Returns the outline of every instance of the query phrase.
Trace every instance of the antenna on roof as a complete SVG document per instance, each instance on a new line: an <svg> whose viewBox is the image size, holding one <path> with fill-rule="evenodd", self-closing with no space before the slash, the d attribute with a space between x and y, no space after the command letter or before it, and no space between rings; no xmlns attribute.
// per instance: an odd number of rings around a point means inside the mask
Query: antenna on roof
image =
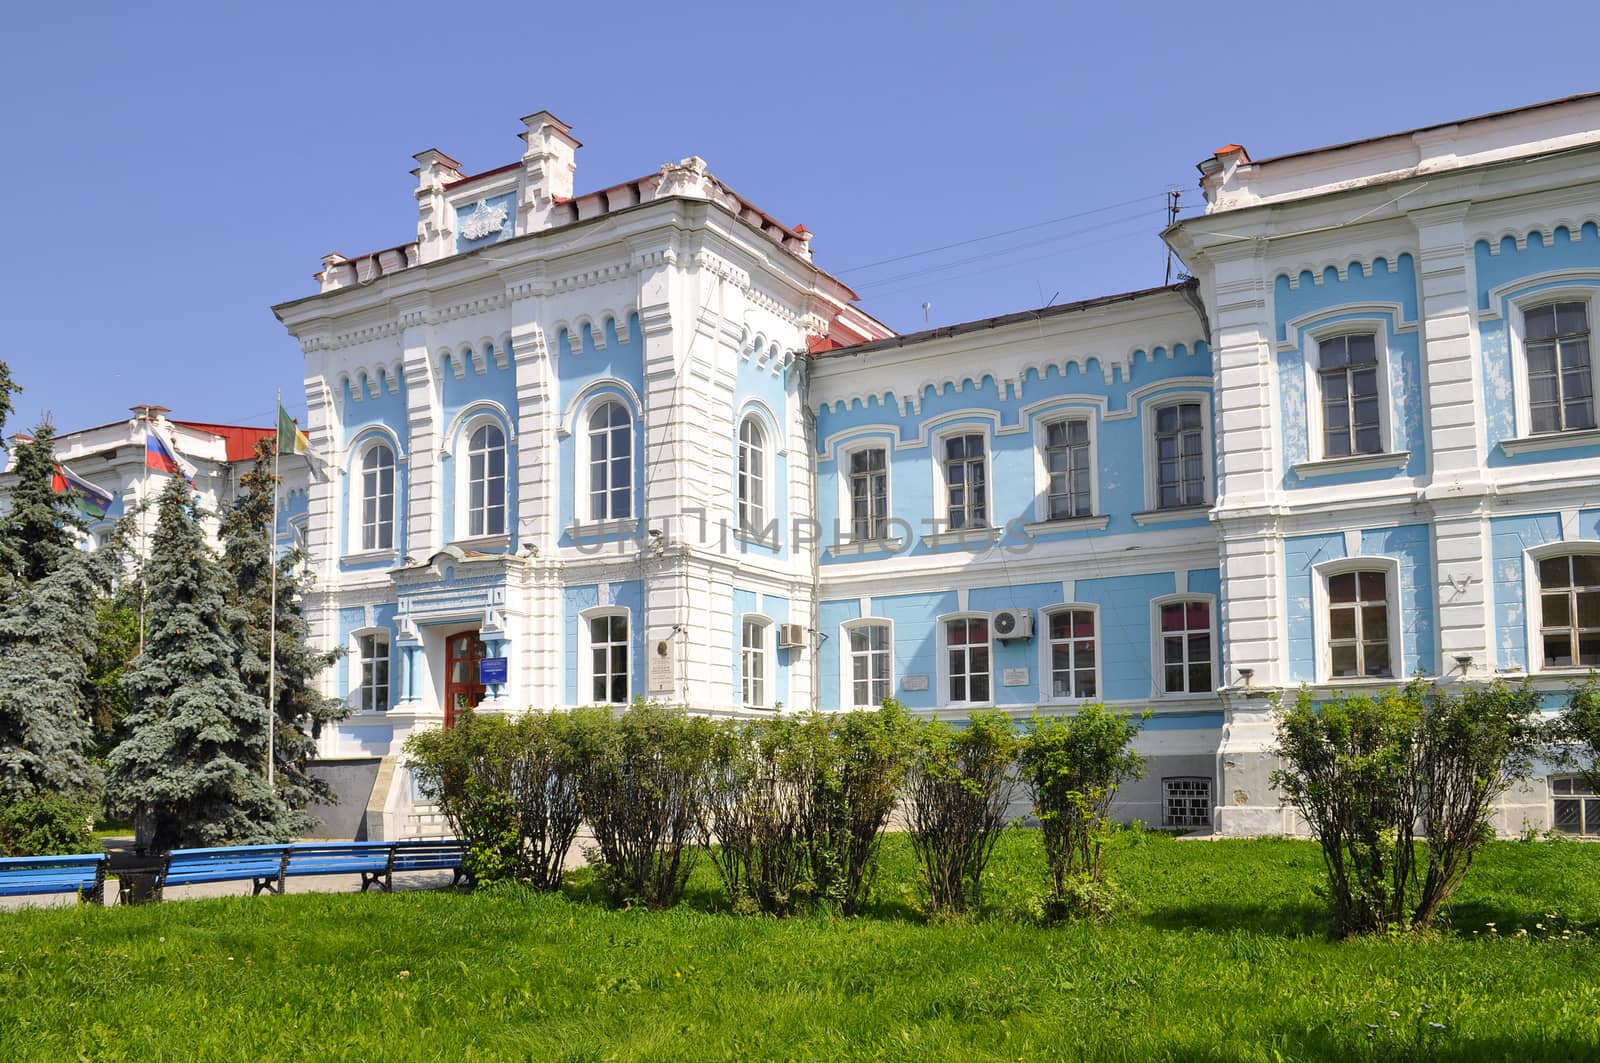
<svg viewBox="0 0 1600 1063"><path fill-rule="evenodd" d="M1170 228L1175 222L1180 210L1181 188L1173 188L1168 190L1167 219L1166 227ZM1172 281L1172 273L1174 256L1170 244L1167 249L1166 263L1165 284L1170 285Z"/></svg>
<svg viewBox="0 0 1600 1063"><path fill-rule="evenodd" d="M930 320L931 302L924 302L921 304L924 315L924 324L926 329L931 327Z"/></svg>

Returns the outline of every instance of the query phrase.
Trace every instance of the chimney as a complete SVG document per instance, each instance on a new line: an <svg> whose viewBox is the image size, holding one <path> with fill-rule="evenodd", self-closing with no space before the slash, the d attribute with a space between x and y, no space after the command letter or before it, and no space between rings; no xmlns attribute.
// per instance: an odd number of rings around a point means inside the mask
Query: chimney
<svg viewBox="0 0 1600 1063"><path fill-rule="evenodd" d="M460 163L436 149L430 148L414 156L419 166L410 172L419 179L416 194L419 212L417 235L418 256L421 262L431 262L452 254L454 250L454 235L444 193L445 184L461 179Z"/></svg>
<svg viewBox="0 0 1600 1063"><path fill-rule="evenodd" d="M550 227L551 211L558 201L572 199L576 149L583 145L570 135L570 127L547 111L542 110L522 119L528 129L521 136L526 146L522 161L524 176L517 228L517 235L541 231Z"/></svg>

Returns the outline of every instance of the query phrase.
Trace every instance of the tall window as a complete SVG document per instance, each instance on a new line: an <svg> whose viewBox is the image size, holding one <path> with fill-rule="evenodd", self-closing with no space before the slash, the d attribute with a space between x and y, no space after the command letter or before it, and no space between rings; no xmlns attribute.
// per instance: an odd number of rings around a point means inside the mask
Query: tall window
<svg viewBox="0 0 1600 1063"><path fill-rule="evenodd" d="M747 534L763 534L767 524L766 441L764 428L754 416L746 416L739 429L737 498L740 529Z"/></svg>
<svg viewBox="0 0 1600 1063"><path fill-rule="evenodd" d="M1570 554L1543 559L1539 563L1541 610L1540 630L1545 668L1578 667L1600 667L1600 554Z"/></svg>
<svg viewBox="0 0 1600 1063"><path fill-rule="evenodd" d="M1203 600L1188 600L1163 604L1160 608L1160 632L1162 660L1162 689L1167 693L1206 693L1213 690L1211 615L1210 603Z"/></svg>
<svg viewBox="0 0 1600 1063"><path fill-rule="evenodd" d="M947 526L952 530L972 527L986 527L988 523L987 486L985 439L981 432L947 437L944 442L945 451L944 462L947 497Z"/></svg>
<svg viewBox="0 0 1600 1063"><path fill-rule="evenodd" d="M1089 427L1086 419L1053 421L1045 426L1045 461L1048 478L1046 506L1046 519L1055 520L1091 516L1091 479Z"/></svg>
<svg viewBox="0 0 1600 1063"><path fill-rule="evenodd" d="M394 547L395 458L393 451L385 444L379 443L367 448L361 462L361 541L363 550L388 550Z"/></svg>
<svg viewBox="0 0 1600 1063"><path fill-rule="evenodd" d="M595 408L588 420L590 518L594 520L619 520L631 517L632 486L631 419L621 402L608 401Z"/></svg>
<svg viewBox="0 0 1600 1063"><path fill-rule="evenodd" d="M356 636L357 661L360 671L360 681L353 698L355 708L359 711L385 711L389 705L389 639L386 633L373 633Z"/></svg>
<svg viewBox="0 0 1600 1063"><path fill-rule="evenodd" d="M1157 470L1157 507L1162 509L1204 504L1205 499L1204 456L1204 430L1201 404L1186 402L1159 407L1155 411L1154 441Z"/></svg>
<svg viewBox="0 0 1600 1063"><path fill-rule="evenodd" d="M1094 611L1085 609L1065 609L1049 613L1049 648L1051 664L1051 696L1055 698L1088 698L1097 696Z"/></svg>
<svg viewBox="0 0 1600 1063"><path fill-rule="evenodd" d="M506 532L506 460L505 437L498 425L486 423L474 430L469 439L467 471L468 501L468 532L469 536L500 535Z"/></svg>
<svg viewBox="0 0 1600 1063"><path fill-rule="evenodd" d="M887 472L886 449L881 447L853 451L850 455L849 489L850 493L852 530L851 536L854 541L875 541L886 537L887 507Z"/></svg>
<svg viewBox="0 0 1600 1063"><path fill-rule="evenodd" d="M1355 333L1330 338L1319 342L1319 373L1322 395L1322 416L1324 440L1324 456L1329 458L1382 452L1378 387L1378 356L1375 333Z"/></svg>
<svg viewBox="0 0 1600 1063"><path fill-rule="evenodd" d="M1596 426L1586 303L1579 301L1549 304L1529 310L1524 315L1525 340L1530 398L1531 429L1535 433L1592 429Z"/></svg>
<svg viewBox="0 0 1600 1063"><path fill-rule="evenodd" d="M885 623L864 623L849 629L849 648L851 675L851 704L855 707L874 707L879 705L891 694L891 670L889 625Z"/></svg>
<svg viewBox="0 0 1600 1063"><path fill-rule="evenodd" d="M628 646L628 620L626 616L618 614L590 618L588 622L591 665L591 696L594 704L627 704L629 695Z"/></svg>
<svg viewBox="0 0 1600 1063"><path fill-rule="evenodd" d="M987 617L965 617L947 621L945 627L948 668L948 700L953 703L970 702L988 702L991 697L991 667L988 622Z"/></svg>
<svg viewBox="0 0 1600 1063"><path fill-rule="evenodd" d="M1382 571L1341 572L1328 578L1330 675L1334 678L1393 675L1390 642L1387 575Z"/></svg>
<svg viewBox="0 0 1600 1063"><path fill-rule="evenodd" d="M767 706L767 663L766 642L767 624L763 620L747 618L742 622L741 639L741 673L743 706L757 708Z"/></svg>

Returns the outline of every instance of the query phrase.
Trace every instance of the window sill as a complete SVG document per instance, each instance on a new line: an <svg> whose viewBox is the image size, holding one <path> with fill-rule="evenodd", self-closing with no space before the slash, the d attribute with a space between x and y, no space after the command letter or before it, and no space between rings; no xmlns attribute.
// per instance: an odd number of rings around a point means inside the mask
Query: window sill
<svg viewBox="0 0 1600 1063"><path fill-rule="evenodd" d="M1500 448L1508 455L1517 455L1525 453L1547 451L1600 444L1600 428L1587 430L1552 432L1500 441Z"/></svg>
<svg viewBox="0 0 1600 1063"><path fill-rule="evenodd" d="M1205 517L1209 514L1210 502L1202 504L1137 512L1131 515L1135 522L1141 526L1168 523Z"/></svg>
<svg viewBox="0 0 1600 1063"><path fill-rule="evenodd" d="M1030 522L1023 525L1024 531L1031 536L1036 535L1105 530L1109 523L1109 517L1105 515L1057 519Z"/></svg>
<svg viewBox="0 0 1600 1063"><path fill-rule="evenodd" d="M487 552L493 552L506 549L510 544L510 535L502 535L482 536L454 540L449 545L464 551Z"/></svg>
<svg viewBox="0 0 1600 1063"><path fill-rule="evenodd" d="M949 545L971 547L975 548L992 545L1000 539L1002 532L1001 528L986 526L976 526L961 529L927 534L921 540L930 547L937 550Z"/></svg>
<svg viewBox="0 0 1600 1063"><path fill-rule="evenodd" d="M398 551L394 549L350 552L342 555L340 561L345 564L364 564L379 561L396 561L398 557Z"/></svg>
<svg viewBox="0 0 1600 1063"><path fill-rule="evenodd" d="M858 556L868 554L898 554L904 551L905 543L903 538L890 538L856 540L832 545L827 548L829 556Z"/></svg>
<svg viewBox="0 0 1600 1063"><path fill-rule="evenodd" d="M1349 472L1382 469L1402 469L1409 460L1410 454L1408 450L1402 451L1354 455L1295 463L1291 468L1301 479Z"/></svg>
<svg viewBox="0 0 1600 1063"><path fill-rule="evenodd" d="M616 537L629 538L636 537L639 530L639 522L631 518L580 522L576 522L566 528L566 534L575 540L609 538Z"/></svg>
<svg viewBox="0 0 1600 1063"><path fill-rule="evenodd" d="M740 529L733 532L733 538L737 541L745 544L758 546L777 551L781 546L780 540L776 537L768 538L756 533Z"/></svg>

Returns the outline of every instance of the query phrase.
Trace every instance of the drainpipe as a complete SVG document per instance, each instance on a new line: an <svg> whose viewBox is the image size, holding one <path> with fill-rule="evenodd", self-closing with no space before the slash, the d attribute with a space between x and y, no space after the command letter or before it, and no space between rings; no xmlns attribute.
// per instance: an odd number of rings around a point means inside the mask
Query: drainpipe
<svg viewBox="0 0 1600 1063"><path fill-rule="evenodd" d="M812 495L812 519L816 519L820 487L818 479L816 448L816 417L809 401L809 355L802 351L796 360L799 372L797 391L801 406L806 454L806 468ZM810 563L811 590L810 599L810 620L808 628L812 635L810 666L812 673L810 709L817 712L820 705L820 651L821 645L819 592L820 588L820 551L823 547L820 526L816 542L812 544Z"/></svg>

